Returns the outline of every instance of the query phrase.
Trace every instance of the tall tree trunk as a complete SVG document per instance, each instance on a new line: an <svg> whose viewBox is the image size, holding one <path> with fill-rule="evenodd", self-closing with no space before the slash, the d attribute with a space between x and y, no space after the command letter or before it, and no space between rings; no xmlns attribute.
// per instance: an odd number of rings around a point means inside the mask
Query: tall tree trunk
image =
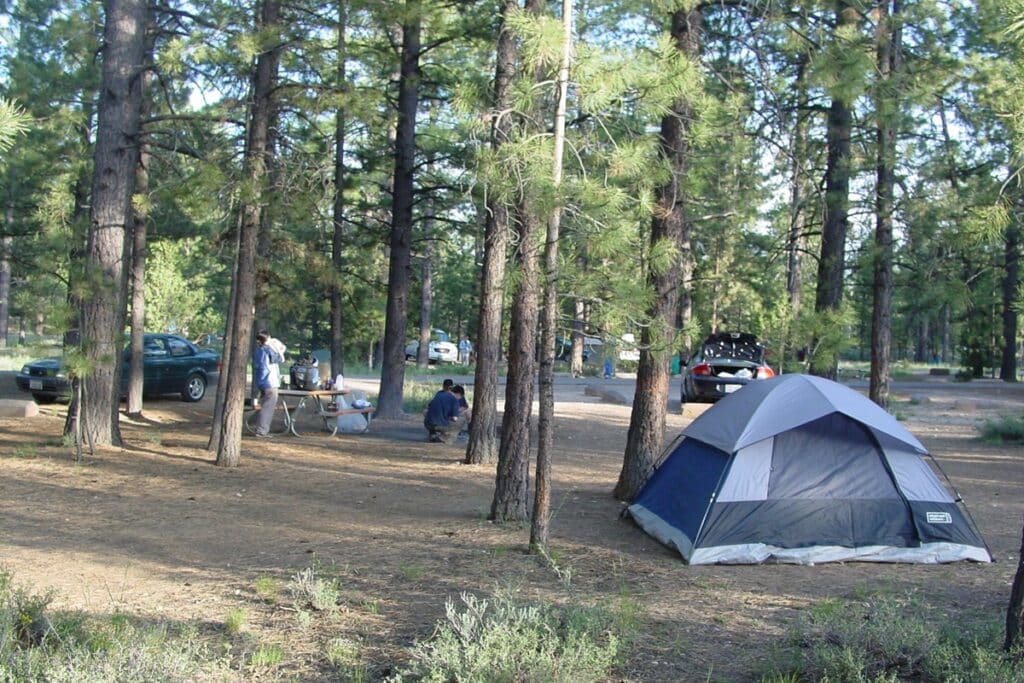
<svg viewBox="0 0 1024 683"><path fill-rule="evenodd" d="M125 263L126 240L131 219L131 201L139 152L138 141L147 5L139 0L106 0L102 77L93 177L89 235L86 250L86 279L95 285L81 303L82 352L92 369L84 379L85 392L80 412L81 426L90 444L101 446L121 443L118 416L127 282Z"/></svg>
<svg viewBox="0 0 1024 683"><path fill-rule="evenodd" d="M876 38L879 81L876 87L877 144L876 187L876 221L873 282L873 296L869 398L883 408L887 408L890 392L891 320L891 307L893 284L893 223L897 125L899 105L898 81L901 49L900 6L898 0L881 0L878 4ZM891 14L888 8L892 1Z"/></svg>
<svg viewBox="0 0 1024 683"><path fill-rule="evenodd" d="M421 262L421 286L419 328L419 344L417 358L417 367L426 368L429 364L429 344L431 337L431 321L433 306L433 254L431 228L431 223L427 216L424 216L424 227L425 245Z"/></svg>
<svg viewBox="0 0 1024 683"><path fill-rule="evenodd" d="M789 224L787 239L787 253L786 286L789 303L789 320L793 322L799 315L802 303L803 273L802 256L806 240L805 236L807 212L806 168L808 151L807 139L808 117L805 111L807 103L806 69L808 60L806 53L801 53L798 57L795 82L796 96L792 141L791 190ZM787 347L791 332L790 326L791 322L787 322L787 329L782 340L782 347L779 351L779 372L783 372L787 359L787 354L793 351Z"/></svg>
<svg viewBox="0 0 1024 683"><path fill-rule="evenodd" d="M143 367L145 312L145 272L147 252L148 201L133 203L131 266L131 325L130 358L127 399L127 415L140 418L143 410L144 365ZM145 197L149 192L149 180L150 150L144 139L140 139L138 164L135 173L135 194ZM152 109L150 86L153 79L152 73L148 72L144 76L142 99L140 105L140 115L143 120L148 118ZM151 18L145 44L145 58L148 63L153 61L156 31Z"/></svg>
<svg viewBox="0 0 1024 683"><path fill-rule="evenodd" d="M80 169L72 188L73 204L70 226L70 246L68 252L69 271L66 298L70 318L66 321L62 342L65 355L80 352L82 303L78 295L79 288L78 283L83 277L82 267L84 263L85 247L88 232L89 214L89 189L90 179L84 169ZM76 375L71 378L71 399L65 420L63 434L73 440L80 458L82 442L80 399L82 380ZM83 107L83 121L77 128L83 150L91 147L92 109L88 105ZM24 327L24 316L22 316L22 327Z"/></svg>
<svg viewBox="0 0 1024 683"><path fill-rule="evenodd" d="M233 310L229 313L233 319L229 324L231 334L225 344L230 347L224 378L225 386L216 463L221 466L234 467L240 462L247 366L252 336L253 311L256 289L256 255L262 212L260 201L264 191L245 199L240 209L241 217L239 228L237 268L232 293ZM268 162L267 155L270 122L273 110L273 95L277 78L280 48L279 36L280 7L277 0L263 0L257 26L267 41L257 58L253 80L244 165L244 176L253 186L266 190Z"/></svg>
<svg viewBox="0 0 1024 683"><path fill-rule="evenodd" d="M404 351L407 320L411 256L411 240L413 217L413 204L416 116L418 105L420 75L419 71L421 8L419 0L406 0L403 18L403 34L395 149L395 161L387 304L380 390L377 414L382 417L397 417L401 415L405 372Z"/></svg>
<svg viewBox="0 0 1024 683"><path fill-rule="evenodd" d="M538 243L542 237L542 226L534 206L525 192L521 192L516 205L516 221L520 228L515 253L515 262L520 269L519 283L513 297L509 334L509 347L505 400L494 497L492 501L490 519L500 522L525 520L528 516L529 465L530 447L530 423L536 373L539 283L538 264ZM543 0L527 0L524 7L527 12L538 14L543 10ZM534 78L535 83L542 83L546 77L539 69Z"/></svg>
<svg viewBox="0 0 1024 683"><path fill-rule="evenodd" d="M1024 658L1024 531L1022 531L1022 542L1018 561L1018 565L1012 585L1010 598L1007 609L1004 648L1015 655L1018 660Z"/></svg>
<svg viewBox="0 0 1024 683"><path fill-rule="evenodd" d="M236 224L232 234L233 249L232 278L232 286L230 291L224 333L225 342L221 359L222 372L216 387L214 408L211 432L207 445L207 450L216 453L220 446L224 412L227 395L227 371L231 364L231 352L232 344L228 341L233 339L235 335L235 314L237 299L237 287L233 285L238 281L241 251L240 245L242 212L239 210L236 217Z"/></svg>
<svg viewBox="0 0 1024 683"><path fill-rule="evenodd" d="M6 348L9 328L11 280L11 264L9 258L13 240L10 234L13 224L13 207L9 200L6 207L4 218L5 233L0 239L0 348Z"/></svg>
<svg viewBox="0 0 1024 683"><path fill-rule="evenodd" d="M915 343L914 362L921 363L927 362L928 358L928 345L930 334L930 320L926 311L922 311L916 329L916 338Z"/></svg>
<svg viewBox="0 0 1024 683"><path fill-rule="evenodd" d="M344 264L345 215L344 192L346 180L345 157L344 149L347 123L346 111L347 103L346 99L338 108L335 117L334 145L335 149L334 166L333 224L331 256L332 268L332 285L330 291L331 310L330 315L331 376L336 377L344 372L344 346L342 300L342 280ZM347 75L347 36L348 0L338 0L337 71L337 88L342 95L348 94Z"/></svg>
<svg viewBox="0 0 1024 683"><path fill-rule="evenodd" d="M479 329L475 347L476 359L474 382L473 418L465 458L467 464L494 463L498 457L497 423L498 374L501 346L502 314L509 227L509 208L502 192L493 190L488 192L484 236L484 253L479 304ZM512 128L511 106L512 95L510 86L516 70L516 41L506 22L509 14L518 9L518 0L502 0L496 52L496 67L490 144L495 153L507 139Z"/></svg>
<svg viewBox="0 0 1024 683"><path fill-rule="evenodd" d="M942 314L942 338L941 361L944 364L950 363L952 359L952 332L951 307L948 303L943 305Z"/></svg>
<svg viewBox="0 0 1024 683"><path fill-rule="evenodd" d="M90 187L91 179L83 167L77 175L72 189L73 205L70 224L71 232L68 254L69 269L67 295L67 301L70 318L66 323L62 341L65 352L77 348L81 338L81 302L75 293L79 290L77 283L81 280L87 239L90 208ZM87 103L83 108L83 122L77 127L82 151L92 147L93 110ZM70 418L73 413L69 406L69 421L65 427L65 434L71 434ZM72 404L77 393L72 391Z"/></svg>
<svg viewBox="0 0 1024 683"><path fill-rule="evenodd" d="M520 237L515 254L515 261L521 271L518 285L513 297L509 336L505 402L497 467L496 484L490 519L501 522L527 520L530 441L530 421L534 391L538 319L538 243L542 227L529 200L522 198L516 211Z"/></svg>
<svg viewBox="0 0 1024 683"><path fill-rule="evenodd" d="M584 333L586 309L585 302L577 297L574 301L574 314L572 326L570 367L571 377L579 377L583 375L585 339ZM585 265L586 259L582 257L578 260L578 265Z"/></svg>
<svg viewBox="0 0 1024 683"><path fill-rule="evenodd" d="M654 294L651 306L647 313L650 324L642 329L640 360L623 465L613 495L621 501L631 501L653 470L663 446L666 408L669 388L669 358L673 348L677 310L682 282L684 253L689 249L689 225L686 215L686 195L684 184L689 167L691 150L687 134L693 116L689 102L680 99L661 121L659 155L667 161L671 173L666 184L658 188L650 237L651 252L670 247L676 255L664 269L648 269L647 286ZM697 62L700 57L700 37L703 15L696 10L676 10L671 17L671 33L677 49L690 60Z"/></svg>
<svg viewBox="0 0 1024 683"><path fill-rule="evenodd" d="M822 233L815 306L816 313L836 312L842 304L845 267L845 250L848 225L849 181L850 183L852 113L850 104L837 94L832 100L828 114L826 139L827 155L824 222ZM834 353L829 352L826 357L814 356L810 370L812 374L833 379L837 378L838 360ZM836 30L837 34L847 27L855 25L857 21L857 11L844 0L836 0Z"/></svg>
<svg viewBox="0 0 1024 683"><path fill-rule="evenodd" d="M554 369L556 346L558 302L558 246L562 209L557 203L549 218L544 253L544 282L543 307L540 324L540 337L538 442L535 484L535 495L530 540L531 549L546 551L548 545L551 489L551 466L554 436L554 386L555 382ZM573 0L562 0L563 43L557 78L557 93L554 126L552 184L556 197L562 183L569 68L573 52L572 30Z"/></svg>
<svg viewBox="0 0 1024 683"><path fill-rule="evenodd" d="M141 416L143 409L143 393L144 373L143 369L145 309L145 270L147 255L147 228L148 214L146 202L141 202L134 207L131 288L131 323L130 362L127 405L127 415L135 417ZM139 163L136 172L136 194L149 193L149 170L150 154L144 144L140 151Z"/></svg>
<svg viewBox="0 0 1024 683"><path fill-rule="evenodd" d="M1018 292L1019 278L1020 236L1019 217L1015 214L1005 232L1004 251L1005 255L1004 266L1005 270L1002 285L1002 319L1003 343L1000 373L1000 379L1007 382L1017 382L1017 348L1018 318L1015 304Z"/></svg>

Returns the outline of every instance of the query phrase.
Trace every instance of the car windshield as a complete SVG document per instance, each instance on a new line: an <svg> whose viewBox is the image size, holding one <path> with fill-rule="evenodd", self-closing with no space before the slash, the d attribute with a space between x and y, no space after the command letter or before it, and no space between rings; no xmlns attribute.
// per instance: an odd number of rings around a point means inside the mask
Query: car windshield
<svg viewBox="0 0 1024 683"><path fill-rule="evenodd" d="M705 342L703 349L703 355L705 359L736 359L759 363L763 362L764 354L764 347L757 342L756 337L749 335L743 335L735 338L724 336L718 336L710 338Z"/></svg>

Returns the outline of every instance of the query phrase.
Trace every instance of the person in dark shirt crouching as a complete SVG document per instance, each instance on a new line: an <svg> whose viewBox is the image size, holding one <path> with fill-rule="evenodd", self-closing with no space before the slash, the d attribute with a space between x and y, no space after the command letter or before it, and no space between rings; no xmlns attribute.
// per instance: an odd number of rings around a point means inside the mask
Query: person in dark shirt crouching
<svg viewBox="0 0 1024 683"><path fill-rule="evenodd" d="M467 420L459 400L464 398L464 389L457 385L449 388L445 387L435 395L428 405L424 419L424 425L428 433L428 439L432 442L447 442L462 430Z"/></svg>

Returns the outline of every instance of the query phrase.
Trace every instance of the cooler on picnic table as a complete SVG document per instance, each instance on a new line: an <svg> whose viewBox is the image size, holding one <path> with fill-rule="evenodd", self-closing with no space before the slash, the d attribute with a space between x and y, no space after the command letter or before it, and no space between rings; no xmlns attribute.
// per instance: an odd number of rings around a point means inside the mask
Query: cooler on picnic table
<svg viewBox="0 0 1024 683"><path fill-rule="evenodd" d="M296 389L310 391L319 388L319 369L316 359L310 355L301 359L291 366L290 371L290 383L292 387Z"/></svg>

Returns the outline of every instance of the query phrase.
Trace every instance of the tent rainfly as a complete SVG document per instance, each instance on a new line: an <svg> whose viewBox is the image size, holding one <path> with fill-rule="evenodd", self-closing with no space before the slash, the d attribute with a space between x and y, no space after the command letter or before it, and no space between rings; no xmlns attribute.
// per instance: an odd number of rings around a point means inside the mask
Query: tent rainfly
<svg viewBox="0 0 1024 683"><path fill-rule="evenodd" d="M749 384L721 400L687 427L627 510L644 531L677 550L690 564L778 562L804 564L837 561L939 563L963 560L991 562L991 554L957 502L944 487L924 458L930 457L923 445L889 414L857 392L827 379L804 375L787 375Z"/></svg>

